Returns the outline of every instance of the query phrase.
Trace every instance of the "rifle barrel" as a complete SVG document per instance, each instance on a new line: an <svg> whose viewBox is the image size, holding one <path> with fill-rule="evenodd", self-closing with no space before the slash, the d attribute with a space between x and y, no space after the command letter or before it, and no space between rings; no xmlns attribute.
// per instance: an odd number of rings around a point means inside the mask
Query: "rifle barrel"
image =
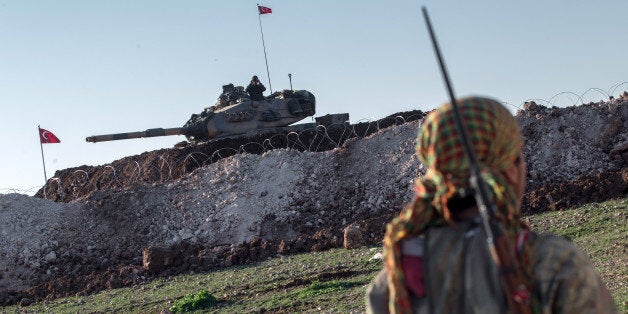
<svg viewBox="0 0 628 314"><path fill-rule="evenodd" d="M506 290L507 299L512 309L515 313L531 313L531 310L527 303L528 300L516 300L514 297L515 292L529 295L527 289L523 283L523 278L519 268L515 266L517 263L512 253L511 246L506 237L501 230L497 229L498 233L498 244L495 243L495 235L491 226L491 222L497 209L495 204L489 195L487 186L485 181L481 178L477 159L471 147L470 141L468 137L468 133L462 120L446 67L441 54L439 46L428 15L427 8L423 6L422 11L432 43L449 96L452 105L454 117L457 129L460 134L466 156L469 160L470 168L470 177L469 182L475 193L475 198L487 239L486 239L491 256L499 270L500 276Z"/></svg>

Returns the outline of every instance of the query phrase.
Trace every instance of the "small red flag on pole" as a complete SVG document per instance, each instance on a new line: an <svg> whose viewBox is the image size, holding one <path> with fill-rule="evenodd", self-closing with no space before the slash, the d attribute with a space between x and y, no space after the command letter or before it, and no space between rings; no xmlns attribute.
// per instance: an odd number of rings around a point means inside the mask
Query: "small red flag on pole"
<svg viewBox="0 0 628 314"><path fill-rule="evenodd" d="M61 142L57 136L51 132L47 130L40 128L39 129L40 141L42 144L45 143L59 143Z"/></svg>
<svg viewBox="0 0 628 314"><path fill-rule="evenodd" d="M258 11L260 15L263 14L268 14L272 13L272 9L268 7L258 5Z"/></svg>
<svg viewBox="0 0 628 314"><path fill-rule="evenodd" d="M43 150L43 144L46 143L59 143L61 142L58 137L51 132L45 129L43 129L38 126L38 131L40 140L40 144L42 160L43 168L44 172L45 184L47 183L47 176L46 172L44 155Z"/></svg>

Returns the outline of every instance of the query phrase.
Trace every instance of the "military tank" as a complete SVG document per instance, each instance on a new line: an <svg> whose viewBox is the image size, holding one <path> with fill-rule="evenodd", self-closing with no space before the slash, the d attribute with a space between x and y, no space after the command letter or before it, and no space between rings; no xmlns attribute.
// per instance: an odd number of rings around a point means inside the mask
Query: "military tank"
<svg viewBox="0 0 628 314"><path fill-rule="evenodd" d="M290 125L315 114L315 98L313 94L305 90L286 90L274 93L263 100L257 101L252 101L240 86L236 87L230 84L225 85L216 105L207 108L199 114L193 114L189 120L182 127L172 128L156 128L135 132L88 136L85 141L94 143L106 141L176 135L185 135L188 140L193 143L204 142L209 140L239 136L247 136L269 132L298 131L315 127L317 123L311 123L295 125Z"/></svg>

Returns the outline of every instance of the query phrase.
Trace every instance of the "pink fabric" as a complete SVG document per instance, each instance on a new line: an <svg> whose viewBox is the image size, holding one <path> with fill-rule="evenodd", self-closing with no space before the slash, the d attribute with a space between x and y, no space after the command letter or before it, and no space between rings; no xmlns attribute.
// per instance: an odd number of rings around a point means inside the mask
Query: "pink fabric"
<svg viewBox="0 0 628 314"><path fill-rule="evenodd" d="M418 297L425 297L424 274L423 260L421 256L403 255L402 258L402 268L405 279L405 284L409 291L410 291Z"/></svg>
<svg viewBox="0 0 628 314"><path fill-rule="evenodd" d="M528 230L524 229L517 234L516 245L516 250L517 256L521 257L521 253L523 249L523 245L527 242L529 235L530 232Z"/></svg>

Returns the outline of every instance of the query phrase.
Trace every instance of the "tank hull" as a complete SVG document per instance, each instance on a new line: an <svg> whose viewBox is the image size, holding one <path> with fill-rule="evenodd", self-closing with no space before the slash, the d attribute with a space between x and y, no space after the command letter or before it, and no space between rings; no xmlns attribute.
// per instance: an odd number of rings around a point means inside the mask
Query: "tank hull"
<svg viewBox="0 0 628 314"><path fill-rule="evenodd" d="M264 100L256 101L245 99L239 103L219 108L215 107L207 108L199 114L193 114L183 127L165 129L161 128L151 129L145 131L89 136L85 141L94 143L105 141L150 137L176 135L185 135L188 140L192 142L206 141L215 138L221 138L254 133L272 129L283 128L315 114L315 97L307 91L287 91L276 93Z"/></svg>

